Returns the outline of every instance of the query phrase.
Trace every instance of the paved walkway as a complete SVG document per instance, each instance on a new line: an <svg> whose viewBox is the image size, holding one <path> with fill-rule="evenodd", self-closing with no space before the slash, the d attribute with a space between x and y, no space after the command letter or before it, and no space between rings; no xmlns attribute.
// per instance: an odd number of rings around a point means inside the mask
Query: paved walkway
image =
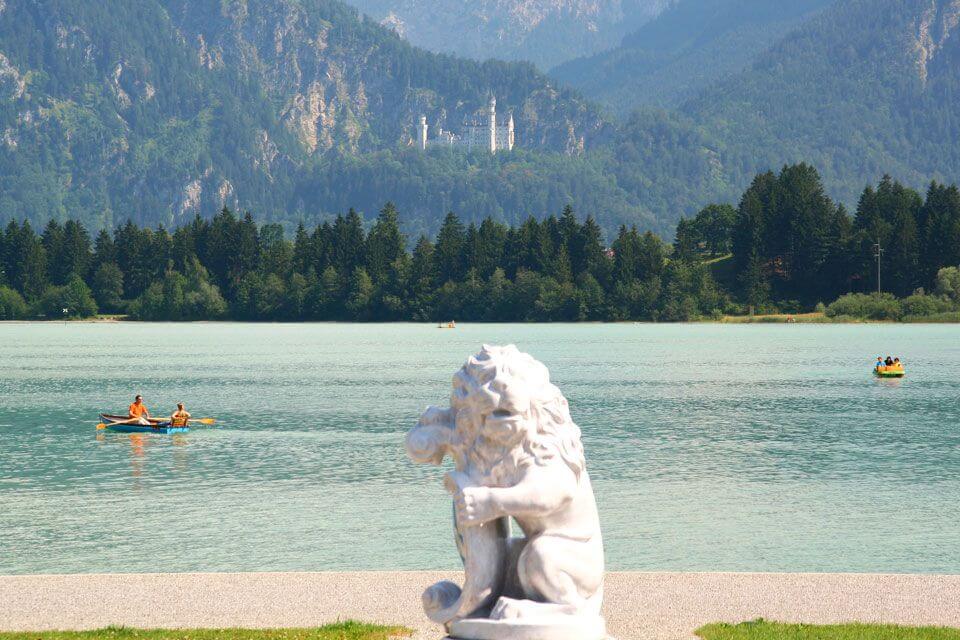
<svg viewBox="0 0 960 640"><path fill-rule="evenodd" d="M404 625L416 629L418 640L438 640L443 634L426 622L421 613L420 594L424 587L441 578L459 579L458 574L433 572L353 572L341 573L151 574L39 576L0 576L0 630L91 629L113 624L147 628L192 627L269 627L314 626L337 620L354 619ZM713 621L737 622L762 617L773 620L818 623L855 621L960 627L960 576L818 574L626 573L608 573L606 585L606 614L611 634L619 640L689 640L698 626Z"/></svg>

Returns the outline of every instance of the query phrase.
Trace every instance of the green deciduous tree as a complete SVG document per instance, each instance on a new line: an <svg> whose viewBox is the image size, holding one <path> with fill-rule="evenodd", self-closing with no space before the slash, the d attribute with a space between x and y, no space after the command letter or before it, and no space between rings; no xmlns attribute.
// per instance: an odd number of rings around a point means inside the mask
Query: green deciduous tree
<svg viewBox="0 0 960 640"><path fill-rule="evenodd" d="M22 296L16 291L8 287L0 285L0 320L20 320L28 317L29 311L28 306Z"/></svg>
<svg viewBox="0 0 960 640"><path fill-rule="evenodd" d="M37 303L37 310L39 314L50 319L67 317L74 318L82 318L97 315L98 308L90 289L79 276L74 275L64 286L49 286Z"/></svg>
<svg viewBox="0 0 960 640"><path fill-rule="evenodd" d="M115 262L104 262L95 269L92 279L92 292L99 307L103 312L112 313L120 312L123 304L123 274Z"/></svg>

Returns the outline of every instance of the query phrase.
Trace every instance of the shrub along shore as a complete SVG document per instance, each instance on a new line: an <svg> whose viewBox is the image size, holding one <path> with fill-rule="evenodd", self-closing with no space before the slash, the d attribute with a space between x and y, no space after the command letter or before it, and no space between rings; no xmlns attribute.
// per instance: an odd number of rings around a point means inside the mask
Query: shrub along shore
<svg viewBox="0 0 960 640"><path fill-rule="evenodd" d="M672 245L652 233L622 226L609 244L592 215L581 222L571 208L540 221L531 218L515 228L491 219L466 226L451 212L433 239L422 235L412 246L401 230L400 213L389 202L369 226L355 210L309 230L300 225L290 240L278 224L257 225L250 214L240 217L225 208L209 220L198 217L175 230L142 228L129 221L111 233L103 229L93 238L77 220L51 221L38 235L28 222L11 221L0 236L0 320L86 318L112 313L139 320L352 321L682 321L739 318L772 321L789 316L806 321L960 321L960 189L932 182L925 197L888 177L863 192L854 216L827 197L815 168L802 164L758 175L737 205L711 204L692 219L679 221ZM883 249L880 266L885 293L869 293L877 288L876 245Z"/></svg>

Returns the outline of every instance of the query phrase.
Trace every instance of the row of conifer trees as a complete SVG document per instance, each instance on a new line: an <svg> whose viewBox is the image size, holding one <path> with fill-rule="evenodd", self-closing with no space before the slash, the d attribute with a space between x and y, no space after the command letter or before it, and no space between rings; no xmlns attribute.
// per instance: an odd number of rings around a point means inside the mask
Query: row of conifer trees
<svg viewBox="0 0 960 640"><path fill-rule="evenodd" d="M38 235L27 222L10 221L0 236L0 318L86 316L98 313L125 313L137 319L164 320L223 319L289 321L303 320L426 321L449 319L484 321L683 320L756 310L802 310L844 294L876 289L875 245L882 247L887 289L900 296L937 288L939 270L960 264L960 191L954 186L931 184L925 197L887 177L863 192L854 216L826 195L816 170L804 163L757 176L737 205L709 205L693 219L680 221L672 245L651 233L623 227L608 241L592 216L580 221L569 206L560 214L510 227L491 219L469 224L449 213L434 238L421 237L411 244L402 231L399 211L388 202L369 226L354 210L310 229L300 226L289 238L277 224L258 225L249 214L239 217L225 208L209 220L199 217L174 230L143 228L130 222L92 237L78 221L50 222Z"/></svg>

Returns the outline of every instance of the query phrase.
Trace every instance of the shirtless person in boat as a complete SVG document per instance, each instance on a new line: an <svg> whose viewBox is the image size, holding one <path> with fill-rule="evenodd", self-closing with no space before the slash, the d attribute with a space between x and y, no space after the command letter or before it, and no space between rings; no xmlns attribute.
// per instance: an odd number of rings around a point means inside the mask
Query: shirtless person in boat
<svg viewBox="0 0 960 640"><path fill-rule="evenodd" d="M190 413L186 411L183 403L177 403L177 409L171 416L171 426L176 427L186 427L188 424L191 417L192 417Z"/></svg>

